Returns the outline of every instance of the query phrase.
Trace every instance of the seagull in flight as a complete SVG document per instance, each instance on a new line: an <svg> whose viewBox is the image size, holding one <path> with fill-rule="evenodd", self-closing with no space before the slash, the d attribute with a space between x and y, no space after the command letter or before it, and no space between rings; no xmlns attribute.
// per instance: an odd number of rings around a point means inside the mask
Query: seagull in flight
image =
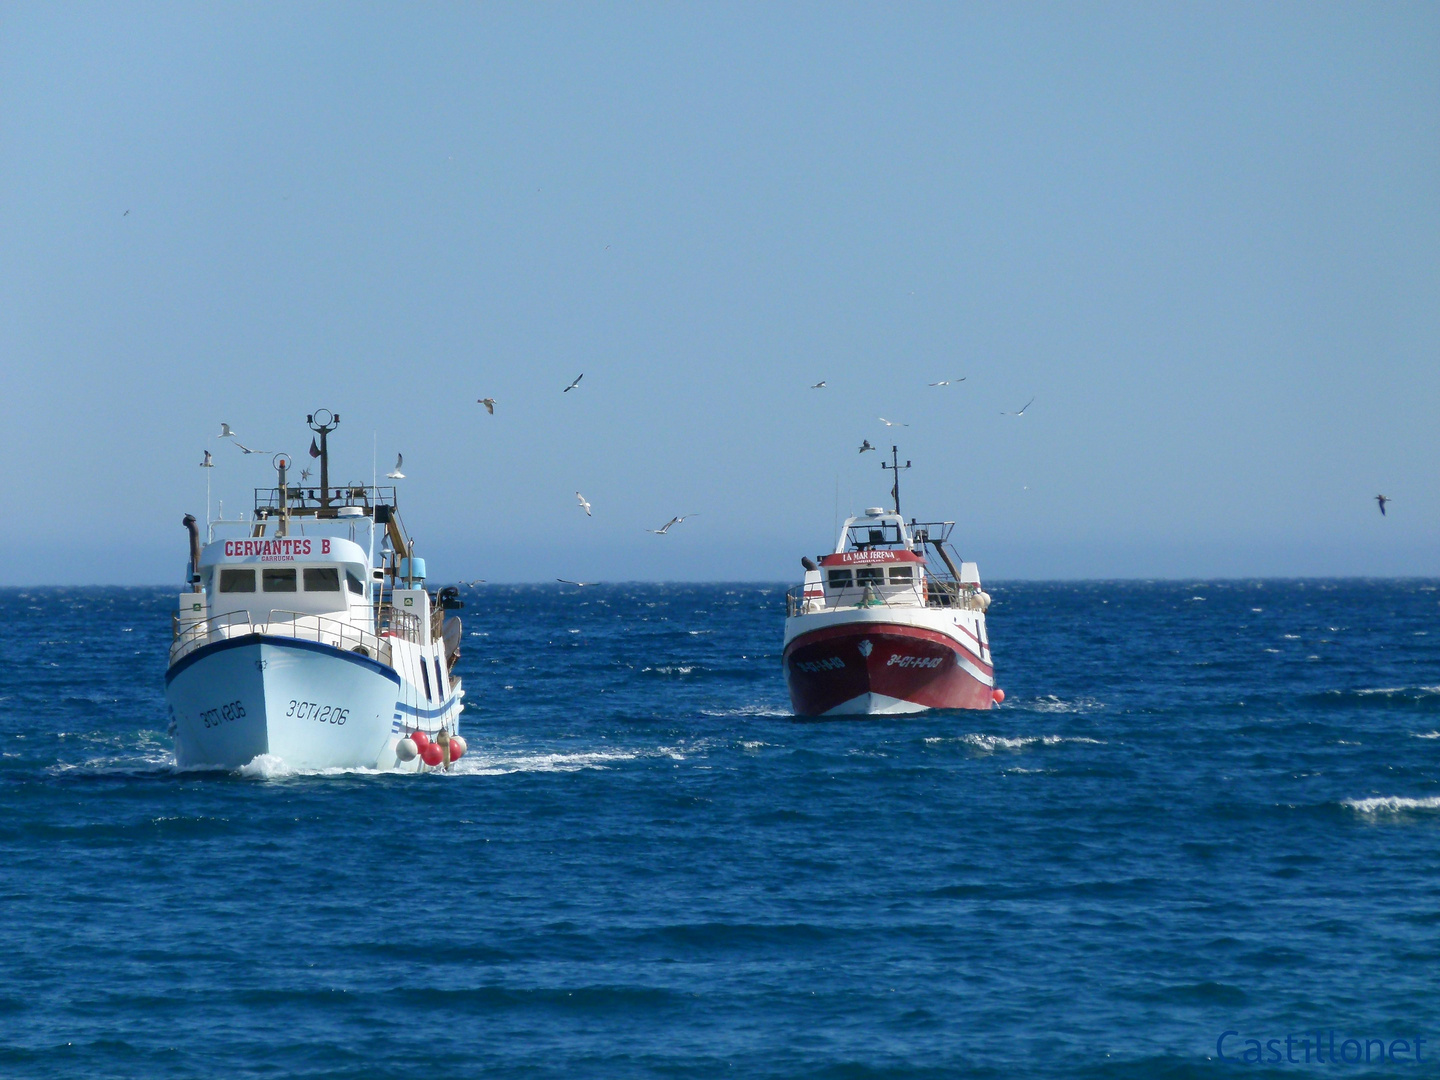
<svg viewBox="0 0 1440 1080"><path fill-rule="evenodd" d="M488 398L477 399L477 402L484 405L490 415L494 414L495 399L487 397Z"/></svg>
<svg viewBox="0 0 1440 1080"><path fill-rule="evenodd" d="M403 454L397 454L397 460L394 469L390 472L386 474L387 478L396 479L401 479L405 478L405 474L401 471L403 464Z"/></svg>
<svg viewBox="0 0 1440 1080"><path fill-rule="evenodd" d="M1387 502L1392 501L1391 498L1382 494L1375 496L1380 512L1384 517L1386 514L1386 506Z"/></svg>
<svg viewBox="0 0 1440 1080"><path fill-rule="evenodd" d="M873 451L877 448L870 444L867 437L863 442L858 452L862 454L867 451Z"/></svg>
<svg viewBox="0 0 1440 1080"><path fill-rule="evenodd" d="M567 386L561 393L567 393L576 388L577 388L583 378L583 372L575 378L572 383Z"/></svg>
<svg viewBox="0 0 1440 1080"><path fill-rule="evenodd" d="M1036 397L1032 397L1028 403L1016 412L1011 413L1002 411L1000 415L1006 415L1023 416L1028 409L1033 403Z"/></svg>
<svg viewBox="0 0 1440 1080"><path fill-rule="evenodd" d="M460 580L458 584L469 587L473 587L486 582L486 579L476 579L471 581Z"/></svg>
<svg viewBox="0 0 1440 1080"><path fill-rule="evenodd" d="M246 455L258 453L269 453L272 451L252 449L247 447L239 441L237 434L227 423L221 422L221 429L220 438L229 438L233 440L235 445Z"/></svg>
<svg viewBox="0 0 1440 1080"><path fill-rule="evenodd" d="M588 517L592 516L591 503L585 499L583 495L578 491L575 492L578 504L584 511Z"/></svg>
<svg viewBox="0 0 1440 1080"><path fill-rule="evenodd" d="M204 458L199 467L208 468L213 468L213 462L211 453L208 449L204 451Z"/></svg>
<svg viewBox="0 0 1440 1080"><path fill-rule="evenodd" d="M966 381L966 377L960 377L958 378L950 379L934 382L927 384L931 387L936 387L947 386L952 383L956 383Z"/></svg>
<svg viewBox="0 0 1440 1080"><path fill-rule="evenodd" d="M827 382L824 380L822 380L817 383L810 386L811 389L821 389L827 387Z"/></svg>
<svg viewBox="0 0 1440 1080"><path fill-rule="evenodd" d="M592 582L573 581L568 579L564 579L556 578L557 582L574 585L581 588L597 584Z"/></svg>
<svg viewBox="0 0 1440 1080"><path fill-rule="evenodd" d="M888 427L896 426L909 427L909 423L903 423L889 420L883 417L877 418Z"/></svg>
<svg viewBox="0 0 1440 1080"><path fill-rule="evenodd" d="M658 535L667 535L669 530L674 526L682 523L689 517L697 516L693 513L685 515L677 515L673 517L659 529L647 529L646 531Z"/></svg>
<svg viewBox="0 0 1440 1080"><path fill-rule="evenodd" d="M122 217L127 216L129 216L130 212L129 208L122 213Z"/></svg>

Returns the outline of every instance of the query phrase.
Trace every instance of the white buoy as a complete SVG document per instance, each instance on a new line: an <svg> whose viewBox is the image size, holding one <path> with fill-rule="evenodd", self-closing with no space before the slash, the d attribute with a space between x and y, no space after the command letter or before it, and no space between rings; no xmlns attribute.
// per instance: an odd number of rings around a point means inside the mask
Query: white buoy
<svg viewBox="0 0 1440 1080"><path fill-rule="evenodd" d="M409 762L415 759L418 753L418 749L416 744L413 739L406 737L398 741L396 745L395 751L397 759L402 762Z"/></svg>

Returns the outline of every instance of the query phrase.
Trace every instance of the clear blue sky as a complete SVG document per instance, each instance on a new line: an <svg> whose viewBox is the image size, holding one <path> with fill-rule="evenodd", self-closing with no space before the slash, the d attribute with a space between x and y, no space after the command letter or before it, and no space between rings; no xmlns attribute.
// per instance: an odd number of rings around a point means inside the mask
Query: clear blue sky
<svg viewBox="0 0 1440 1080"><path fill-rule="evenodd" d="M403 515L439 578L793 579L800 555L829 548L836 512L881 502L888 485L862 438L910 457L906 511L956 519L962 550L990 577L1440 574L1440 12L1437 4L831 5L70 5L7 3L0 11L0 439L8 520L0 545L0 582L178 583L186 550L180 515L204 510L203 450L216 454L215 491L232 514L273 473L214 437L224 419L252 445L304 452L304 414L325 406L343 415L334 440L337 479L369 479L374 437L383 469L404 451ZM691 510L701 514L661 540L640 531ZM1395 499L1382 520L1373 495Z"/></svg>

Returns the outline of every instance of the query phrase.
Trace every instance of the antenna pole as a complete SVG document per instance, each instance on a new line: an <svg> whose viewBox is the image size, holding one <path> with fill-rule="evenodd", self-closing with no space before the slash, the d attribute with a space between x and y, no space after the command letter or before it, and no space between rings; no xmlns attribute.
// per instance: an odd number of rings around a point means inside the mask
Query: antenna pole
<svg viewBox="0 0 1440 1080"><path fill-rule="evenodd" d="M319 436L321 471L320 484L321 488L320 503L322 509L329 509L331 495L328 479L328 454L327 435L338 426L340 419L338 415L323 409L307 416L307 423Z"/></svg>
<svg viewBox="0 0 1440 1080"><path fill-rule="evenodd" d="M895 477L892 489L892 494L894 501L894 512L900 516L899 471L911 469L911 463L908 459L904 467L898 465L898 447L892 444L892 463L882 463L882 469L892 471Z"/></svg>

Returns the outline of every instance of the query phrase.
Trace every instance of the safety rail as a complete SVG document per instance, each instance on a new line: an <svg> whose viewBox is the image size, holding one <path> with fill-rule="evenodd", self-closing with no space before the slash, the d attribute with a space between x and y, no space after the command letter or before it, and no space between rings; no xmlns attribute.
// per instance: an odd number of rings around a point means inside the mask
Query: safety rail
<svg viewBox="0 0 1440 1080"><path fill-rule="evenodd" d="M256 623L248 610L233 611L199 621L179 634L172 645L170 656L171 665L206 644L252 634L312 641L347 651L356 652L389 665L391 661L390 643L375 634L349 623L316 614L272 609L265 623Z"/></svg>
<svg viewBox="0 0 1440 1080"><path fill-rule="evenodd" d="M396 610L392 608L385 608L381 610L380 630L381 636L399 638L415 644L421 644L421 622L419 616L412 613Z"/></svg>
<svg viewBox="0 0 1440 1080"><path fill-rule="evenodd" d="M787 617L824 611L872 607L913 607L913 590L908 589L901 590L906 598L891 593L885 588L876 591L872 601L838 602L836 596L805 599L805 585L789 588L786 594ZM976 586L957 582L949 579L926 576L926 607L945 607L984 612L988 606L989 597ZM853 588L850 592L861 591Z"/></svg>

